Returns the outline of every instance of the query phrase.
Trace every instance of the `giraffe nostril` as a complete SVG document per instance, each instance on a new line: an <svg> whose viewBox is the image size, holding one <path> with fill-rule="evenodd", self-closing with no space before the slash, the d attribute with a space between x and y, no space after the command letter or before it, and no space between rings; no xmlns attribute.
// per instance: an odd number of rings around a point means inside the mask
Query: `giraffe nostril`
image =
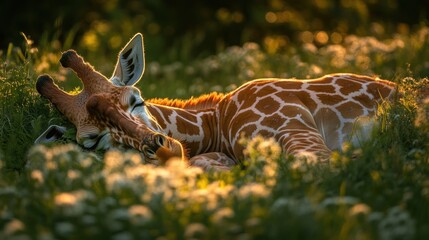
<svg viewBox="0 0 429 240"><path fill-rule="evenodd" d="M158 134L155 136L155 140L156 144L160 147L163 147L166 140L164 136L160 134Z"/></svg>
<svg viewBox="0 0 429 240"><path fill-rule="evenodd" d="M153 159L155 158L156 152L146 145L144 146L143 147L143 151L144 155L148 158Z"/></svg>

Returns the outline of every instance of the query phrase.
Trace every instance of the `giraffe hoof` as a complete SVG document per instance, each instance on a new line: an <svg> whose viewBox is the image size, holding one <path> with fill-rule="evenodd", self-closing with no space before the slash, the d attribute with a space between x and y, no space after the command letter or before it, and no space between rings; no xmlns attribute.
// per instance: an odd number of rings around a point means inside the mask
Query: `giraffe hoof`
<svg viewBox="0 0 429 240"><path fill-rule="evenodd" d="M70 67L70 62L71 58L75 57L76 55L77 57L77 54L75 50L69 50L65 52L64 51L60 60L61 65L66 68Z"/></svg>

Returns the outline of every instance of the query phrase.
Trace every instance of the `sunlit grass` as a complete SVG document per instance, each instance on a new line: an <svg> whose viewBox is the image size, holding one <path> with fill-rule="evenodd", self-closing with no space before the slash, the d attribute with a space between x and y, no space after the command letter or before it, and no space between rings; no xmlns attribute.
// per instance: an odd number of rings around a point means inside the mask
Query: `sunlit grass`
<svg viewBox="0 0 429 240"><path fill-rule="evenodd" d="M0 168L0 239L58 238L85 239L259 239L426 239L429 235L429 145L429 103L427 99L417 103L414 97L424 86L424 77L428 76L428 28L422 28L411 35L399 35L383 40L372 37L343 36L341 43L333 43L320 46L310 42L273 52L255 43L248 43L243 46L230 48L215 55L185 64L174 58L168 65L146 59L146 73L139 85L145 97L189 97L213 91L226 92L253 78L264 77L287 77L310 78L333 72L349 72L379 76L398 82L406 92L402 102L380 107L379 127L374 130L372 138L357 148L345 143L343 151L332 154L332 165L319 165L280 155L279 147L273 140L260 138L241 140L245 148L246 168L224 173L205 173L197 168L189 168L179 161L170 161L165 168L142 164L141 157L137 152L109 151L105 153L88 152L74 144L74 130L61 115L36 93L34 85L37 74L47 72L53 75L60 85L71 91L78 83L68 84L72 74L58 66L59 52L45 52L27 40L22 48L12 47L1 55L0 80ZM52 123L69 125L66 137L56 144L32 146L34 138ZM97 68L105 69L104 60L91 63ZM111 72L102 72L109 77Z"/></svg>

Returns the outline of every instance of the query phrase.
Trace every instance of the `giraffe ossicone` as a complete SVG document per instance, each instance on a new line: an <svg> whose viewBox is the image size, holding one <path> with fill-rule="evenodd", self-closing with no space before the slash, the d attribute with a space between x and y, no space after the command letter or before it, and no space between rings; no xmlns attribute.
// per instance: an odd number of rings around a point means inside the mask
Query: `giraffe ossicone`
<svg viewBox="0 0 429 240"><path fill-rule="evenodd" d="M244 147L240 143L241 136L253 138L259 135L266 138L274 138L281 147L284 154L290 154L295 156L316 157L322 162L328 160L332 150L340 149L343 142L361 140L362 136L352 137L352 133L358 124L364 122L369 126L375 121L364 121L359 119L372 119L380 102L393 100L396 94L396 85L391 82L370 77L344 73L327 75L320 78L303 80L289 79L259 79L248 82L235 90L225 94L213 93L186 100L152 99L144 101L134 84L140 80L144 70L143 36L137 33L120 53L113 75L108 79L96 71L72 50L66 51L61 59L62 65L75 71L84 84L82 92L75 96L71 96L58 88L49 76L43 75L38 79L36 86L40 94L50 100L77 128L77 141L87 148L106 148L125 145L140 150L149 162L166 162L171 156L189 160L190 165L199 166L206 170L224 170L238 164L242 164ZM44 135L54 135L47 130ZM37 142L43 142L43 134Z"/></svg>

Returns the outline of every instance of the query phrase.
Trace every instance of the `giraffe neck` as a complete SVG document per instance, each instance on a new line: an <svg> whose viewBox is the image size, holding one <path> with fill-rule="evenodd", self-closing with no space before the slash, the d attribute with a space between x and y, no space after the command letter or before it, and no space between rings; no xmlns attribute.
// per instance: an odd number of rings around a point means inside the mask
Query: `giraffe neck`
<svg viewBox="0 0 429 240"><path fill-rule="evenodd" d="M159 126L164 133L182 142L185 146L190 157L194 156L201 153L219 151L220 145L218 125L214 105L218 101L222 98L209 98L208 101L197 101L193 99L186 101L177 100L169 101L162 99L147 100L147 108L150 113L156 120L160 126Z"/></svg>

